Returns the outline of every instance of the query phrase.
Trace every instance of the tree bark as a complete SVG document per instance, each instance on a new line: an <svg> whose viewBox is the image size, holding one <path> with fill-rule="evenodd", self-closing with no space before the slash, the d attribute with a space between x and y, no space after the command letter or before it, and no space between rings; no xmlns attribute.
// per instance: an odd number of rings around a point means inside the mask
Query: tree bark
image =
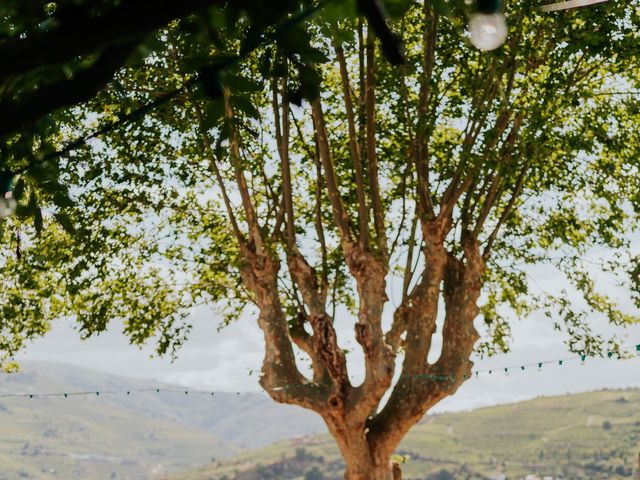
<svg viewBox="0 0 640 480"><path fill-rule="evenodd" d="M345 480L401 480L401 470L398 464L392 463L389 455L379 452L368 443L366 436L365 429L354 432L353 430L342 433L335 432L334 429L330 428L346 463Z"/></svg>
<svg viewBox="0 0 640 480"><path fill-rule="evenodd" d="M375 113L372 51L370 49L365 78L365 148L360 148L351 124L350 138L352 155L366 154L367 174L377 178L367 178L364 171L358 177L360 200L369 192L371 202L359 201L359 222L366 222L370 209L374 214L376 242L363 241L362 233L370 234L369 228L354 228L335 167L321 100L312 102L312 118L317 149L318 171L333 213L332 222L340 244L341 255L353 281L358 301L355 337L365 356L365 377L360 386L350 383L346 356L338 341L333 318L327 311L327 299L315 268L304 256L296 241L286 126L277 133L283 179L283 210L287 219L286 235L276 240L283 243L289 280L295 290L297 311L289 312L281 301L279 289L281 258L268 248L241 165L239 129L233 126L229 142L232 165L246 218L248 239L241 242L242 280L260 311L259 324L265 335L266 350L260 383L275 401L303 406L321 415L338 446L346 465L345 480L401 480L401 467L390 460L403 437L438 401L453 393L470 376L472 363L469 359L478 337L473 325L485 266L474 230L464 232L457 249L449 246L445 241L454 228L453 213L460 197L469 188L467 176L455 180L435 217L431 204L418 208L411 238L421 226L421 254L424 258L424 268L413 288L405 281L402 303L395 312L391 330L383 330L383 314L387 301L387 280L389 269L384 223L381 204L376 207L379 194L374 117ZM444 307L443 344L439 359L431 364L428 360L439 308ZM313 381L297 370L293 343L310 356L313 370ZM225 116L232 126L234 113L225 90ZM274 117L285 120L287 109L278 110L278 97L274 94ZM393 386L396 363L401 352L404 357L397 382ZM344 76L346 97L350 95L348 78ZM385 393L392 392L384 404Z"/></svg>
<svg viewBox="0 0 640 480"><path fill-rule="evenodd" d="M387 460L387 464L382 466L366 465L360 466L356 464L352 464L352 468L349 468L349 463L345 474L345 480L398 480L402 479L399 467L397 465L393 465Z"/></svg>

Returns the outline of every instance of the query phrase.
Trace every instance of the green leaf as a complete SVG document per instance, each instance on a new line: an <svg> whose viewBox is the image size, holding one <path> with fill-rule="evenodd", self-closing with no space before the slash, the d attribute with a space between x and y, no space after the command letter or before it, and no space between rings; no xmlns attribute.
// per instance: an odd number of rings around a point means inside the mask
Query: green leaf
<svg viewBox="0 0 640 480"><path fill-rule="evenodd" d="M259 92L263 90L263 85L256 81L240 75L227 74L223 74L221 77L222 84L226 86L233 92L245 92L252 93Z"/></svg>
<svg viewBox="0 0 640 480"><path fill-rule="evenodd" d="M222 99L218 99L214 100L210 100L207 104L203 120L203 125L202 125L205 130L208 130L219 125L224 117L224 103Z"/></svg>
<svg viewBox="0 0 640 480"><path fill-rule="evenodd" d="M53 215L56 220L62 227L66 232L70 234L74 234L76 230L70 217L67 213L59 212Z"/></svg>
<svg viewBox="0 0 640 480"><path fill-rule="evenodd" d="M309 101L316 99L320 94L321 77L316 69L307 65L299 65L298 69L300 85L300 92L303 98Z"/></svg>
<svg viewBox="0 0 640 480"><path fill-rule="evenodd" d="M13 191L13 194L17 201L19 201L22 197L25 191L26 185L26 181L22 178L20 178L16 183L15 187Z"/></svg>
<svg viewBox="0 0 640 480"><path fill-rule="evenodd" d="M414 3L413 0L384 0L384 4L387 12L392 19L398 19L403 17L411 7Z"/></svg>
<svg viewBox="0 0 640 480"><path fill-rule="evenodd" d="M448 0L433 0L433 5L435 12L439 15L444 17L448 17L451 16L451 8L449 4Z"/></svg>
<svg viewBox="0 0 640 480"><path fill-rule="evenodd" d="M42 211L40 207L36 207L35 209L34 216L34 225L37 235L41 234L43 227L43 222Z"/></svg>
<svg viewBox="0 0 640 480"><path fill-rule="evenodd" d="M238 110L251 117L257 119L260 117L260 113L253 103L249 97L243 96L237 96L233 95L232 98L232 103Z"/></svg>

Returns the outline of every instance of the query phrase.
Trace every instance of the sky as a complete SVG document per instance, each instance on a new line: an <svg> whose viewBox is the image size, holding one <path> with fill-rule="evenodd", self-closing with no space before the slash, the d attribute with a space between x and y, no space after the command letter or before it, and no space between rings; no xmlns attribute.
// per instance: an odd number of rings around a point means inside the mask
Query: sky
<svg viewBox="0 0 640 480"><path fill-rule="evenodd" d="M62 362L119 375L176 383L190 388L220 391L259 391L258 378L263 352L262 335L254 318L244 318L218 332L219 319L212 310L202 307L192 312L193 332L174 362L166 358L154 358L152 346L142 349L129 345L127 338L121 334L121 325L114 321L109 330L97 337L81 341L70 320L60 320L49 334L28 346L18 359ZM476 361L475 370L495 370L492 374L484 373L467 381L453 396L444 400L434 408L435 412L466 410L538 397L602 389L640 387L640 357L627 360L603 359L588 359L583 365L578 358L568 353L563 337L553 330L552 322L541 314L533 314L529 319L514 322L511 353ZM528 272L535 284L551 291L562 288L562 279L551 267L536 267ZM600 289L618 300L625 311L637 314L626 292L613 286L608 278L595 278ZM593 318L595 328L605 334L622 333L627 336L626 345L640 344L640 325L621 332L609 326L602 320ZM352 324L337 318L336 325L339 338L352 336ZM357 381L362 372L362 359L352 354L352 379ZM564 359L563 365L545 365L540 371L534 366L521 370L520 365ZM516 367L505 374L504 367Z"/></svg>
<svg viewBox="0 0 640 480"><path fill-rule="evenodd" d="M114 320L108 331L82 342L72 320L58 320L46 336L33 342L17 357L18 361L36 360L66 363L113 374L179 384L190 388L223 391L259 392L258 377L264 349L262 336L255 319L248 316L218 332L220 320L213 311L200 306L191 313L193 331L175 360L153 357L153 345L140 349L130 345L122 330L122 324ZM511 352L488 359L476 359L474 370L495 370L492 374L484 373L465 382L455 394L439 403L433 411L458 411L538 397L603 389L640 387L640 357L628 360L589 359L583 364L568 353L564 337L553 329L552 321L540 314L533 314L528 319L513 322ZM539 266L527 269L533 287L557 292L566 286L557 271L550 267ZM599 291L619 300L623 310L630 313L639 313L632 304L627 293L616 287L610 279L600 276L596 281ZM627 336L626 345L640 344L640 325L623 331L608 326L600 319L594 318L593 323L600 332L606 335L617 333ZM339 338L350 338L343 346L354 347L353 324L339 317L335 322ZM362 378L362 359L356 356L351 363L354 382ZM535 367L528 367L523 371L519 366L555 360L555 365L545 365L540 371ZM633 239L634 254L640 253L640 236ZM504 367L515 367L505 375ZM565 360L562 366L556 364L559 359ZM599 252L600 256L607 257L607 252ZM391 304L395 296L390 292Z"/></svg>

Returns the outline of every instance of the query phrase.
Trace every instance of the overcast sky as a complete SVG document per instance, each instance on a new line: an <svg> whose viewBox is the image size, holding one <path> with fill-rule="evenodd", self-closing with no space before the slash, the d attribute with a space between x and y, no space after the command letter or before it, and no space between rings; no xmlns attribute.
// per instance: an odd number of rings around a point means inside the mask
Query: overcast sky
<svg viewBox="0 0 640 480"><path fill-rule="evenodd" d="M120 333L121 325L114 323L107 333L86 341L80 341L71 321L59 321L47 336L33 343L19 358L63 362L94 369L109 373L182 384L189 387L225 391L259 391L257 379L263 352L262 335L254 319L246 318L228 327L221 332L216 332L219 320L209 309L201 308L192 313L194 331L174 364L167 359L151 358L152 348L140 350L129 345L127 339ZM467 381L454 396L441 402L435 410L439 411L467 409L541 396L608 388L640 387L640 358L622 361L605 359L586 361L584 365L576 360L564 362L562 366L555 365L545 366L540 372L534 367L522 371L517 369L505 376L503 367L553 360L571 358L563 342L563 337L553 330L551 321L542 315L534 315L527 320L514 322L512 353L476 362L476 369L497 369L493 374L481 374L479 378ZM552 268L540 267L530 269L529 273L535 284L550 291L556 291L563 286L559 276ZM611 286L611 280L595 277L601 290L620 300L624 310L630 313L637 313L625 292ZM349 322L337 320L336 327L341 338L352 337L353 326ZM640 344L640 326L625 330L629 344ZM355 378L362 374L361 362L354 353L352 372ZM594 324L601 332L614 333L604 322L594 319Z"/></svg>

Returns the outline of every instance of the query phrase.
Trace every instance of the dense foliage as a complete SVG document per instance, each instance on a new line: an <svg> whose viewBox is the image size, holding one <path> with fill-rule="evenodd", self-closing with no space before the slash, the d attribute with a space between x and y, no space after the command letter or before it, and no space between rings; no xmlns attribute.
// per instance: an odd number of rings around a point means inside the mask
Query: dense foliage
<svg viewBox="0 0 640 480"><path fill-rule="evenodd" d="M244 314L258 316L267 344L262 384L275 399L302 405L322 413L336 439L346 424L360 426L374 454L387 459L391 447L430 406L453 391L469 375L471 349L490 354L508 349L510 318L542 308L565 335L571 350L588 355L618 351L618 345L592 329L591 315L601 314L620 327L637 321L598 289L588 257L603 251L598 268L633 288L631 239L637 227L640 190L637 160L639 5L614 1L591 9L542 15L527 0L508 3L510 34L504 47L490 54L472 49L462 28L466 10L454 4L443 17L442 4L394 1L387 4L406 48L406 65L397 68L383 61L371 33L355 15L355 5L329 5L311 21L290 24L275 44L256 43L255 30L242 18L197 31L170 27L158 37L158 48L140 64L121 71L109 88L91 101L58 117L64 128L32 149L56 145L92 124L109 120L176 91L182 92L143 116L52 162L27 165L15 186L24 215L2 221L3 272L1 348L8 360L26 339L44 333L55 318L74 316L84 337L99 333L115 318L125 320L125 332L136 345L155 338L160 353L173 352L189 335L188 309L202 303L215 306L226 323ZM362 387L349 384L344 340L337 341L333 319L354 319L354 337L364 351L367 375ZM534 264L554 265L571 290L551 293L531 285L527 268ZM211 70L193 84L193 62L204 65L241 54L244 61ZM436 362L426 363L438 319L444 320L442 353ZM390 388L396 359L404 358L401 377L387 405L374 417L384 393ZM294 353L311 361L312 381L295 367ZM60 181L46 180L34 190L33 181L45 170L55 170ZM473 321L479 315L485 325L478 345ZM342 403L352 405L341 421L332 416ZM399 425L392 438L387 436L389 422ZM390 313L387 296L394 299L396 310ZM341 444L344 453L358 437ZM353 479L364 471L353 467Z"/></svg>
<svg viewBox="0 0 640 480"><path fill-rule="evenodd" d="M16 180L16 194L20 199L19 217L2 221L5 286L3 290L4 350L8 359L25 338L45 331L50 320L64 314L76 314L86 334L102 330L111 318L127 318L132 338L138 342L163 331L160 351L164 353L186 328L178 321L193 302L216 302L231 295L243 306L247 300L233 278L233 264L237 255L197 131L196 97L202 108L204 128L213 126L221 113L220 100L206 100L198 90L62 160L29 166ZM443 184L455 164L463 124L477 91L495 96L489 118L506 98L506 87L519 94L509 107L527 114L527 127L519 141L545 160L524 186L526 203L509 220L487 275L486 319L498 342L509 326L496 314L505 302L520 312L555 299L577 334L587 326L564 297L532 294L524 264L552 261L587 295L590 309L606 310L617 324L630 321L597 294L581 258L596 244L627 251L639 201L635 158L638 140L634 127L638 109L634 88L637 56L636 5L612 5L554 16L537 15L528 4L511 6L511 45L490 55L473 51L459 32L460 22L442 20L437 69L429 80L440 96L429 116L433 140L433 168ZM163 35L156 54L149 56L143 65L121 72L113 86L86 107L58 117L66 126L63 133L35 139L31 151L16 151L3 161L5 166L24 166L27 161L95 125L132 109L186 82L191 65L185 65L182 56L215 58L238 52L239 45L196 35L188 37L179 29ZM408 67L398 69L378 63L382 129L383 169L389 180L384 203L392 207L388 226L395 251L406 250L412 207L401 205L410 167L407 152L411 132L405 108L416 106L399 100L404 94L415 103L415 89L421 77L418 28L405 19L394 26L410 42ZM251 137L243 139L256 162L256 178L275 161L267 135L273 133L272 116L257 109L269 107L270 99L264 96L264 74L278 76L273 48L266 48L228 77ZM352 306L340 260L333 251L327 253L329 283L335 287L335 303ZM300 163L299 192L312 191L314 171L307 164L314 139L303 135L295 139ZM481 81L502 62L502 68L511 66L512 75L491 93ZM275 207L268 201L277 194L279 178L273 174L261 193L265 211ZM313 39L316 47L296 53L322 63L325 59L326 40ZM341 176L348 179L350 166L344 140L336 153ZM301 232L313 227L313 205L305 205L299 217ZM323 89L339 92L334 70L328 69ZM350 23L332 32L351 45ZM340 107L327 109L336 125L344 121ZM621 274L628 257L620 256L609 266ZM227 36L250 34L251 29L236 31L220 23ZM499 152L494 151L484 169L494 167ZM222 306L232 316L240 311L227 302ZM42 190L26 193L42 177ZM575 349L591 352L585 338ZM214 136L215 148L224 144L224 136ZM392 14L403 13L396 4L390 4ZM297 31L303 43L309 39L301 28ZM299 76L315 74L302 66ZM158 297L147 298L151 284ZM58 173L61 183L48 178ZM77 120L86 113L86 124ZM341 131L329 132L340 139ZM344 202L355 209L356 202ZM300 117L304 110L294 107Z"/></svg>

